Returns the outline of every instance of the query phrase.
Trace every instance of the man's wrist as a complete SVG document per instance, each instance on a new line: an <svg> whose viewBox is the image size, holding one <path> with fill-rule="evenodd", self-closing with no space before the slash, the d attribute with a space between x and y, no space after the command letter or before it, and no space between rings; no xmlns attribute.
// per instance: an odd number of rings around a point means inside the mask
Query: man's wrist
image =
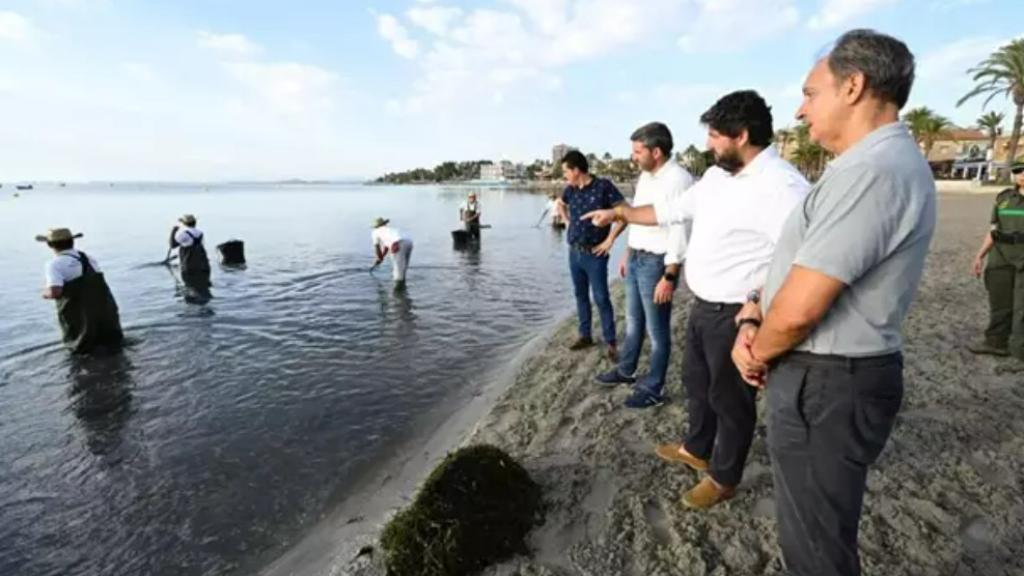
<svg viewBox="0 0 1024 576"><path fill-rule="evenodd" d="M760 319L753 317L745 317L737 320L736 325L737 328L742 328L744 325L749 324L759 329L762 323Z"/></svg>

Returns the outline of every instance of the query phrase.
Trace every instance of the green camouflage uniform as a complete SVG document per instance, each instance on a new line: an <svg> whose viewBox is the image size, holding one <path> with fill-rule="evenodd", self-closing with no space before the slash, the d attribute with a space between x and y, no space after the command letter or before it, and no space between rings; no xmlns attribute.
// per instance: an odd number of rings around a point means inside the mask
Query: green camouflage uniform
<svg viewBox="0 0 1024 576"><path fill-rule="evenodd" d="M994 244L989 254L984 278L989 297L991 316L989 325L985 333L986 344L1000 348L1008 348L1012 355L1024 361L1024 194L1016 188L1009 188L998 194L992 214L993 236Z"/></svg>

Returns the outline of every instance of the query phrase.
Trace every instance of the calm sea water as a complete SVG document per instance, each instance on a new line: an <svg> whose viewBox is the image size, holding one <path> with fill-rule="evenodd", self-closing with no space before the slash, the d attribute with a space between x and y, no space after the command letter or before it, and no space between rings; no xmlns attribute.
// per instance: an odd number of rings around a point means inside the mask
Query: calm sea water
<svg viewBox="0 0 1024 576"><path fill-rule="evenodd" d="M271 556L299 537L391 449L414 434L426 415L456 408L451 398L468 392L511 357L532 335L573 310L563 237L546 228L533 228L545 200L541 195L495 190L481 190L486 229L479 252L453 251L450 236L465 189L341 186L71 186L64 188L42 186L15 199L7 186L0 200L0 311L0 575L217 574L251 571L253 559ZM60 346L53 304L40 298L43 265L50 255L32 236L58 224L86 233L77 246L99 260L119 304L130 347L121 357L84 360L71 358ZM185 303L177 293L177 279L164 267L152 264L165 257L167 233L176 216L195 212L213 258L213 245L233 237L244 239L249 266L245 271L213 270L214 300L204 307ZM389 264L370 276L370 220L385 215L416 241L405 295L392 293Z"/></svg>

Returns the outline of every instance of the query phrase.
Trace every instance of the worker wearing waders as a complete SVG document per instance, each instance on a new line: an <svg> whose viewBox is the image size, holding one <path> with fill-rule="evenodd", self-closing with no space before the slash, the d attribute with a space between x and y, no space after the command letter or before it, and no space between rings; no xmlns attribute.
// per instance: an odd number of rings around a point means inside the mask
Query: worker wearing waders
<svg viewBox="0 0 1024 576"><path fill-rule="evenodd" d="M1018 162L1011 167L1015 186L1007 189L997 195L992 213L991 230L984 238L982 245L973 262L973 272L978 277L984 276L985 286L989 296L990 318L983 342L970 347L972 353L1015 357L1024 361L1024 163Z"/></svg>
<svg viewBox="0 0 1024 576"><path fill-rule="evenodd" d="M203 243L204 237L203 232L196 228L196 219L194 215L187 214L181 217L171 233L170 244L172 249L177 248L182 281L188 287L202 292L210 287L210 263Z"/></svg>
<svg viewBox="0 0 1024 576"><path fill-rule="evenodd" d="M480 226L481 208L475 193L470 193L466 202L461 205L460 210L460 218L464 224L466 231L472 239L479 240L480 236Z"/></svg>
<svg viewBox="0 0 1024 576"><path fill-rule="evenodd" d="M376 257L374 268L379 265L388 254L392 256L393 271L392 273L396 288L405 288L406 275L413 246L412 239L404 235L396 228L389 226L389 220L382 218L378 218L372 223L373 231L371 235Z"/></svg>
<svg viewBox="0 0 1024 576"><path fill-rule="evenodd" d="M102 349L115 350L121 346L123 338L117 305L95 260L84 253L74 249L74 238L80 238L82 234L74 234L66 228L53 228L44 235L35 236L37 241L46 243L55 253L54 259L47 263L45 269L46 286L42 294L43 298L55 301L64 344L74 353L87 353Z"/></svg>

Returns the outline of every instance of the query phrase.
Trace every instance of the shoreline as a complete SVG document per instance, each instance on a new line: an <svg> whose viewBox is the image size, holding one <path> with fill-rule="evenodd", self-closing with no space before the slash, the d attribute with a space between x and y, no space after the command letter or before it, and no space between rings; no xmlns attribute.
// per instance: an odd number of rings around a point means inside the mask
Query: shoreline
<svg viewBox="0 0 1024 576"><path fill-rule="evenodd" d="M288 563L276 562L277 572L261 571L265 576L312 574L385 575L380 552L356 558L359 546L372 545L385 520L410 499L438 457L470 442L494 444L514 456L543 488L548 507L546 521L529 535L530 553L485 570L484 576L615 576L626 574L716 576L783 573L775 529L770 463L765 445L764 393L758 399L759 419L743 482L735 498L706 512L687 511L678 500L699 478L687 468L663 462L652 453L656 444L678 440L688 421L680 373L683 336L692 295L684 288L673 304L673 354L666 382L669 403L657 410L631 411L622 406L628 387L610 390L594 384L593 376L611 366L598 347L579 353L567 353L560 344L576 331L571 314L528 342L499 378L430 435L429 450L409 452L394 469L405 478L388 476L380 486L368 482L378 516L361 520L359 538L342 538L345 529L319 533L322 571L286 570ZM992 205L987 194L945 192L940 197L939 225L917 298L905 325L905 396L895 429L879 461L870 468L860 538L863 572L891 576L1007 576L1024 573L1024 476L1024 396L1024 367L1008 359L973 356L963 347L982 333L988 305L981 283L966 272ZM623 315L621 283L612 288L619 321Z"/></svg>
<svg viewBox="0 0 1024 576"><path fill-rule="evenodd" d="M377 547L377 538L384 525L398 509L409 504L420 483L447 454L465 444L481 421L513 383L523 364L536 355L558 328L569 320L561 318L528 339L510 360L483 375L481 388L462 390L442 404L457 402L459 407L445 415L425 418L427 422L416 436L399 444L388 459L376 470L360 479L351 493L296 542L258 571L259 576L323 576L341 574L355 574L366 561L357 555L366 546Z"/></svg>

